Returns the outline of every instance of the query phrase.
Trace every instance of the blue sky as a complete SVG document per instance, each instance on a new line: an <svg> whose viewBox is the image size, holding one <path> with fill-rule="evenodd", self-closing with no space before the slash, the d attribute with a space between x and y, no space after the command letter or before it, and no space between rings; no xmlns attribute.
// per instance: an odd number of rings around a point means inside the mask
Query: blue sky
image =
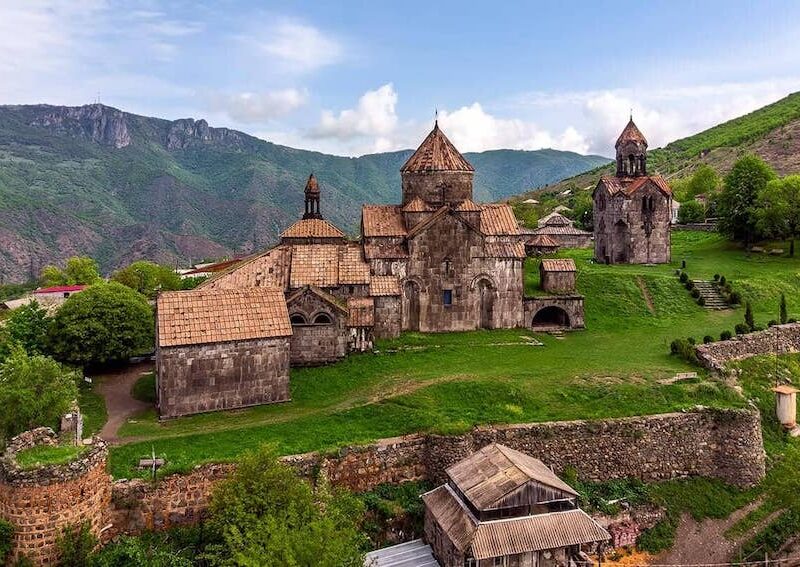
<svg viewBox="0 0 800 567"><path fill-rule="evenodd" d="M800 58L795 55L800 12L799 2L429 2L260 2L240 0L195 2L147 0L0 0L0 103L83 104L98 100L128 111L167 118L205 117L212 126L230 126L278 143L348 156L415 146L430 127L436 108L445 131L464 152L501 148L534 149L549 147L607 155L630 110L654 147L754 109L800 89Z"/></svg>

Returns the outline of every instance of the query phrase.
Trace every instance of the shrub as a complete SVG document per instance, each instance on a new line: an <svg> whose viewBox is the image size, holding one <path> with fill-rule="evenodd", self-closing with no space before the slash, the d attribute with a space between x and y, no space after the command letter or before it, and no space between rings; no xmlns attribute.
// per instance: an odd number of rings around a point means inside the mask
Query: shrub
<svg viewBox="0 0 800 567"><path fill-rule="evenodd" d="M687 341L690 345L695 345L696 343L696 339L695 341L694 337L689 337L688 336Z"/></svg>
<svg viewBox="0 0 800 567"><path fill-rule="evenodd" d="M682 272L680 269L676 269L675 271L675 275L679 278Z"/></svg>
<svg viewBox="0 0 800 567"><path fill-rule="evenodd" d="M89 564L90 557L98 542L96 537L91 532L90 525L87 521L82 524L65 528L57 543L61 558L59 565L62 567L83 567Z"/></svg>
<svg viewBox="0 0 800 567"><path fill-rule="evenodd" d="M685 284L688 280L689 279L687 273L682 271L679 277L680 282Z"/></svg>
<svg viewBox="0 0 800 567"><path fill-rule="evenodd" d="M700 291L697 289L692 289L691 292L691 296L696 299L700 297Z"/></svg>
<svg viewBox="0 0 800 567"><path fill-rule="evenodd" d="M787 312L787 306L786 301L785 294L782 293L781 295L779 313L780 323L783 324L787 322L788 315Z"/></svg>
<svg viewBox="0 0 800 567"><path fill-rule="evenodd" d="M12 547L14 528L12 524L4 519L0 518L0 565L5 563L5 559L10 552Z"/></svg>
<svg viewBox="0 0 800 567"><path fill-rule="evenodd" d="M733 335L732 335L731 331L726 330L720 333L720 340L725 341L725 340L729 340L731 339Z"/></svg>
<svg viewBox="0 0 800 567"><path fill-rule="evenodd" d="M692 281L687 281L684 285L684 286L687 291L691 291L694 287L694 285Z"/></svg>
<svg viewBox="0 0 800 567"><path fill-rule="evenodd" d="M722 275L721 277L720 275L719 281L720 285L724 285L723 286L726 284L726 279L724 275Z"/></svg>
<svg viewBox="0 0 800 567"><path fill-rule="evenodd" d="M755 329L755 323L752 308L750 301L747 301L745 307L745 314L744 319L747 326L751 331Z"/></svg>
<svg viewBox="0 0 800 567"><path fill-rule="evenodd" d="M720 279L720 275L718 274L714 274L713 278L715 282L718 282Z"/></svg>
<svg viewBox="0 0 800 567"><path fill-rule="evenodd" d="M705 335L703 338L703 344L708 344L714 342L714 338L710 335Z"/></svg>
<svg viewBox="0 0 800 567"><path fill-rule="evenodd" d="M728 301L728 303L732 305L736 305L741 303L741 295L738 291L734 291L729 293L727 297Z"/></svg>
<svg viewBox="0 0 800 567"><path fill-rule="evenodd" d="M679 356L688 362L693 363L697 363L698 361L694 346L695 340L691 337L687 339L681 338L673 340L670 346L671 354Z"/></svg>
<svg viewBox="0 0 800 567"><path fill-rule="evenodd" d="M748 325L747 325L743 323L740 323L735 325L735 331L737 335L741 335L748 334L751 330Z"/></svg>
<svg viewBox="0 0 800 567"><path fill-rule="evenodd" d="M6 322L6 331L10 344L17 344L30 354L47 354L47 333L51 320L46 311L35 300L12 311Z"/></svg>
<svg viewBox="0 0 800 567"><path fill-rule="evenodd" d="M700 306L705 306L706 300L705 302L705 298L701 297L698 297L697 300L697 304Z"/></svg>

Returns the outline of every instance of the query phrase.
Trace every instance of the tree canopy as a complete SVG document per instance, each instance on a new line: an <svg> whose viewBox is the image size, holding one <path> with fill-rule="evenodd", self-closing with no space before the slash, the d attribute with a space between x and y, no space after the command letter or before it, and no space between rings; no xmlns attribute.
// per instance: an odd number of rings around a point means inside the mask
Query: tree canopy
<svg viewBox="0 0 800 567"><path fill-rule="evenodd" d="M4 338L8 346L17 344L30 354L47 354L47 334L51 320L46 311L35 300L12 311L5 323L5 334ZM0 359L4 358L0 353Z"/></svg>
<svg viewBox="0 0 800 567"><path fill-rule="evenodd" d="M326 485L314 490L287 465L279 462L271 451L264 449L244 458L233 475L216 486L211 499L209 527L217 541L207 547L206 554L212 565L237 566L355 567L363 565L362 549L365 537L359 532L358 524L363 515L363 503L346 493L328 490Z"/></svg>
<svg viewBox="0 0 800 567"><path fill-rule="evenodd" d="M745 241L745 245L749 245L757 234L757 200L759 195L775 177L773 170L759 157L751 155L742 158L737 161L725 179L724 188L718 200L717 210L720 231L733 239Z"/></svg>
<svg viewBox="0 0 800 567"><path fill-rule="evenodd" d="M705 207L699 202L695 200L690 200L681 204L678 213L678 222L682 224L686 223L703 222L705 219Z"/></svg>
<svg viewBox="0 0 800 567"><path fill-rule="evenodd" d="M41 277L43 285L48 286L71 285L90 285L96 283L101 280L100 272L98 263L94 259L87 257L80 257L76 256L68 259L64 269L51 265L45 266L42 270Z"/></svg>
<svg viewBox="0 0 800 567"><path fill-rule="evenodd" d="M159 291L166 291L183 289L180 276L168 266L164 266L145 260L135 262L124 268L117 271L112 275L111 279L135 290L149 298L155 298Z"/></svg>
<svg viewBox="0 0 800 567"><path fill-rule="evenodd" d="M151 352L154 346L154 318L152 309L143 295L117 282L95 284L82 292L71 296L59 309L50 328L49 343L54 356L60 360L86 366L127 360L132 356Z"/></svg>

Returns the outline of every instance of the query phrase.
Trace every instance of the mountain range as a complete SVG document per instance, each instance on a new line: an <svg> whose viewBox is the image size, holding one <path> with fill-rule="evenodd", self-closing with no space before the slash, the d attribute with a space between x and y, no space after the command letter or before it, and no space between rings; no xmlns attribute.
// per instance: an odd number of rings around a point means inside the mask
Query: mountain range
<svg viewBox="0 0 800 567"><path fill-rule="evenodd" d="M61 262L72 254L96 257L105 273L142 257L169 264L252 252L273 244L282 230L302 214L303 188L309 173L314 172L322 188L322 211L325 217L355 235L362 204L400 202L400 168L413 150L367 155L356 158L335 156L277 145L231 129L210 127L204 119L167 120L141 116L100 104L77 107L41 105L0 106L0 283L33 279L45 264ZM498 150L464 154L475 168L475 200L497 201L606 164L609 158L552 150L524 151Z"/></svg>

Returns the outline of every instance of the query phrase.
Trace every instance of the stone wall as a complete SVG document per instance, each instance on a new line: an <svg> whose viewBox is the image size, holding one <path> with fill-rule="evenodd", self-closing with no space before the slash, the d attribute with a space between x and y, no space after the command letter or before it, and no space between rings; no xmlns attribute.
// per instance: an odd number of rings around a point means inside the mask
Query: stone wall
<svg viewBox="0 0 800 567"><path fill-rule="evenodd" d="M723 371L726 364L731 361L740 360L760 355L777 353L783 354L800 352L800 322L774 326L765 330L738 336L726 341L720 341L697 346L696 350L698 358L705 367L715 371Z"/></svg>
<svg viewBox="0 0 800 567"><path fill-rule="evenodd" d="M93 438L93 444L75 460L67 464L46 466L33 469L20 469L16 463L16 455L19 451L38 445L56 445L57 435L50 428L39 428L16 437L9 444L0 462L0 516L13 524L15 528L13 546L9 560L11 565L24 555L36 565L56 565L58 561L57 541L65 528L88 522L93 533L98 537L105 526L105 515L110 505L111 479L106 470L107 449L105 443L98 438Z"/></svg>
<svg viewBox="0 0 800 567"><path fill-rule="evenodd" d="M379 296L374 298L375 319L374 334L376 338L395 338L399 337L401 330L401 317L400 296Z"/></svg>
<svg viewBox="0 0 800 567"><path fill-rule="evenodd" d="M432 171L428 172L401 172L403 201L404 206L417 197L435 206L446 204L455 205L467 199L472 199L473 178L474 174L470 172L459 172Z"/></svg>
<svg viewBox="0 0 800 567"><path fill-rule="evenodd" d="M568 316L568 321L566 325L560 325L566 328L573 329L581 329L585 327L584 303L584 296L577 294L569 294L565 295L542 295L530 297L525 297L523 301L524 323L525 328L534 329L548 328L548 324L544 322L538 322L534 326L534 317L546 308L556 308L561 310ZM552 327L559 327L556 320Z"/></svg>
<svg viewBox="0 0 800 567"><path fill-rule="evenodd" d="M548 293L567 293L575 291L576 272L562 271L549 271L542 268L540 263L540 285L542 290Z"/></svg>
<svg viewBox="0 0 800 567"><path fill-rule="evenodd" d="M175 347L160 347L157 359L157 388L160 417L173 417L209 411L238 408L290 400L289 383L289 369L290 337L273 338Z"/></svg>
<svg viewBox="0 0 800 567"><path fill-rule="evenodd" d="M412 435L382 440L368 445L345 448L331 454L308 453L284 458L300 475L311 478L318 472L324 473L334 485L357 491L369 490L381 484L418 480L443 481L446 468L489 443L498 442L533 455L561 473L568 467L574 468L582 478L598 481L634 476L648 482L687 476L703 476L717 478L738 486L751 486L761 481L766 473L759 414L755 411L699 409L691 412L595 421L553 422L477 428L462 436ZM111 533L137 533L144 529L156 529L199 520L208 506L208 494L213 484L230 473L233 465L202 465L187 475L168 476L155 486L140 480L115 482L110 517L114 526Z"/></svg>

